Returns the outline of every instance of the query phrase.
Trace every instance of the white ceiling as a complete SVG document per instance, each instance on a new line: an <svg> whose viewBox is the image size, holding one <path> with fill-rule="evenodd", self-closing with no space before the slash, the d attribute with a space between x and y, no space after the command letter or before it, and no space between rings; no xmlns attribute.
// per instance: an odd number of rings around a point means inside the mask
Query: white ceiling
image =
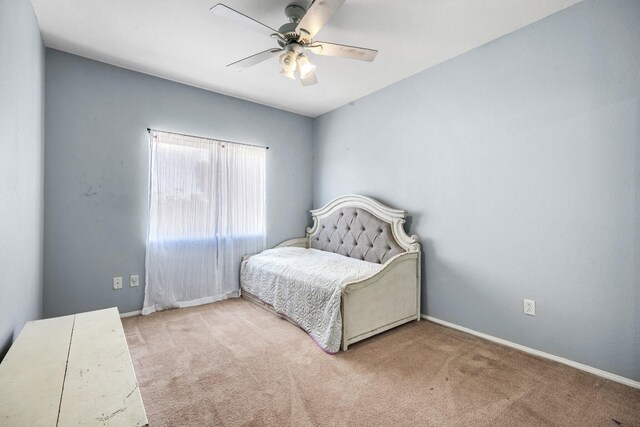
<svg viewBox="0 0 640 427"><path fill-rule="evenodd" d="M527 25L574 4L582 0L348 0L314 39L377 49L379 54L373 63L312 55L319 83L308 88L280 75L278 59L274 58L242 72L226 68L226 64L277 45L275 41L210 13L209 9L220 0L32 0L46 46L108 63L312 117L318 116ZM276 29L287 21L283 10L293 0L222 0L225 4Z"/></svg>

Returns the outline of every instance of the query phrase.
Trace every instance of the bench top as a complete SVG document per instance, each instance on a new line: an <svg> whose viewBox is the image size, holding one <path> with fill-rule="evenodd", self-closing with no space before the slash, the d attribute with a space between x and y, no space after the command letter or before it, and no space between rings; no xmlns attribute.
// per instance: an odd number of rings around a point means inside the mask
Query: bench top
<svg viewBox="0 0 640 427"><path fill-rule="evenodd" d="M146 426L148 423L117 308L101 310L27 323L0 365L0 425L51 426L91 425L102 426Z"/></svg>

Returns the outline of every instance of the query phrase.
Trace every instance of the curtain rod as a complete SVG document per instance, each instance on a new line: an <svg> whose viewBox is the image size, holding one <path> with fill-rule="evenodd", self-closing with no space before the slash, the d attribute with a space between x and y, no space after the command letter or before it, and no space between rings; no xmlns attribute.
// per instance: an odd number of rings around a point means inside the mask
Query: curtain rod
<svg viewBox="0 0 640 427"><path fill-rule="evenodd" d="M256 145L255 144L243 143L232 141L213 138L209 138L201 136L187 134L167 131L157 129L147 128L147 132L150 133L153 131L161 132L176 135L189 137L201 139L217 141L226 143L235 144L254 147L267 149L268 151L269 147L268 146Z"/></svg>

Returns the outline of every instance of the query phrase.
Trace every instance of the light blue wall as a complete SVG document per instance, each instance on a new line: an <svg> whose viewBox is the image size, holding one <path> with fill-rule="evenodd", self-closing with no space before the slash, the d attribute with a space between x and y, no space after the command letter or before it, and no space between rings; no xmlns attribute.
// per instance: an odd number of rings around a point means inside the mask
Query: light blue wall
<svg viewBox="0 0 640 427"><path fill-rule="evenodd" d="M413 216L411 231L419 235L425 252L422 312L450 322L640 381L640 2L632 0L589 0L318 118L315 124L314 206L319 207L335 196L347 193L368 194L392 206L408 209ZM522 298L537 300L537 317L523 315Z"/></svg>
<svg viewBox="0 0 640 427"><path fill-rule="evenodd" d="M267 212L268 246L294 236L303 235L308 222L308 211L312 206L312 119L187 86L50 49L46 50L46 133L45 172L44 313L47 317L113 306L124 312L139 310L143 301L145 241L147 228L148 160L147 127L270 146L267 156ZM129 275L139 273L142 284L137 288L128 287ZM112 279L122 275L125 283L122 290L112 290Z"/></svg>
<svg viewBox="0 0 640 427"><path fill-rule="evenodd" d="M2 270L0 277L0 360L25 323L41 316L42 301L43 176L44 112L44 47L34 13L29 0L0 0L0 263Z"/></svg>

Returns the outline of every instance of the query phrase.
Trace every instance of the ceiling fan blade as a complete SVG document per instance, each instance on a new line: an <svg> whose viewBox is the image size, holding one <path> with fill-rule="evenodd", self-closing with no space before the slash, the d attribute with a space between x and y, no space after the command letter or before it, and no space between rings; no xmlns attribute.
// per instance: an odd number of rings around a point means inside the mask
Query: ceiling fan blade
<svg viewBox="0 0 640 427"><path fill-rule="evenodd" d="M315 0L311 5L296 28L296 32L300 34L302 38L312 39L320 30L335 12L335 11L341 7L345 0Z"/></svg>
<svg viewBox="0 0 640 427"><path fill-rule="evenodd" d="M377 50L351 46L319 41L309 46L305 47L315 54L320 55L346 58L370 62L374 60L378 52Z"/></svg>
<svg viewBox="0 0 640 427"><path fill-rule="evenodd" d="M270 58L279 54L284 49L269 49L264 51L263 51L235 62L228 64L227 67L236 68L242 70L258 64Z"/></svg>
<svg viewBox="0 0 640 427"><path fill-rule="evenodd" d="M273 34L279 34L278 31L250 17L227 6L221 3L219 3L210 8L210 12L215 15L220 16L244 26L245 27L270 37Z"/></svg>

